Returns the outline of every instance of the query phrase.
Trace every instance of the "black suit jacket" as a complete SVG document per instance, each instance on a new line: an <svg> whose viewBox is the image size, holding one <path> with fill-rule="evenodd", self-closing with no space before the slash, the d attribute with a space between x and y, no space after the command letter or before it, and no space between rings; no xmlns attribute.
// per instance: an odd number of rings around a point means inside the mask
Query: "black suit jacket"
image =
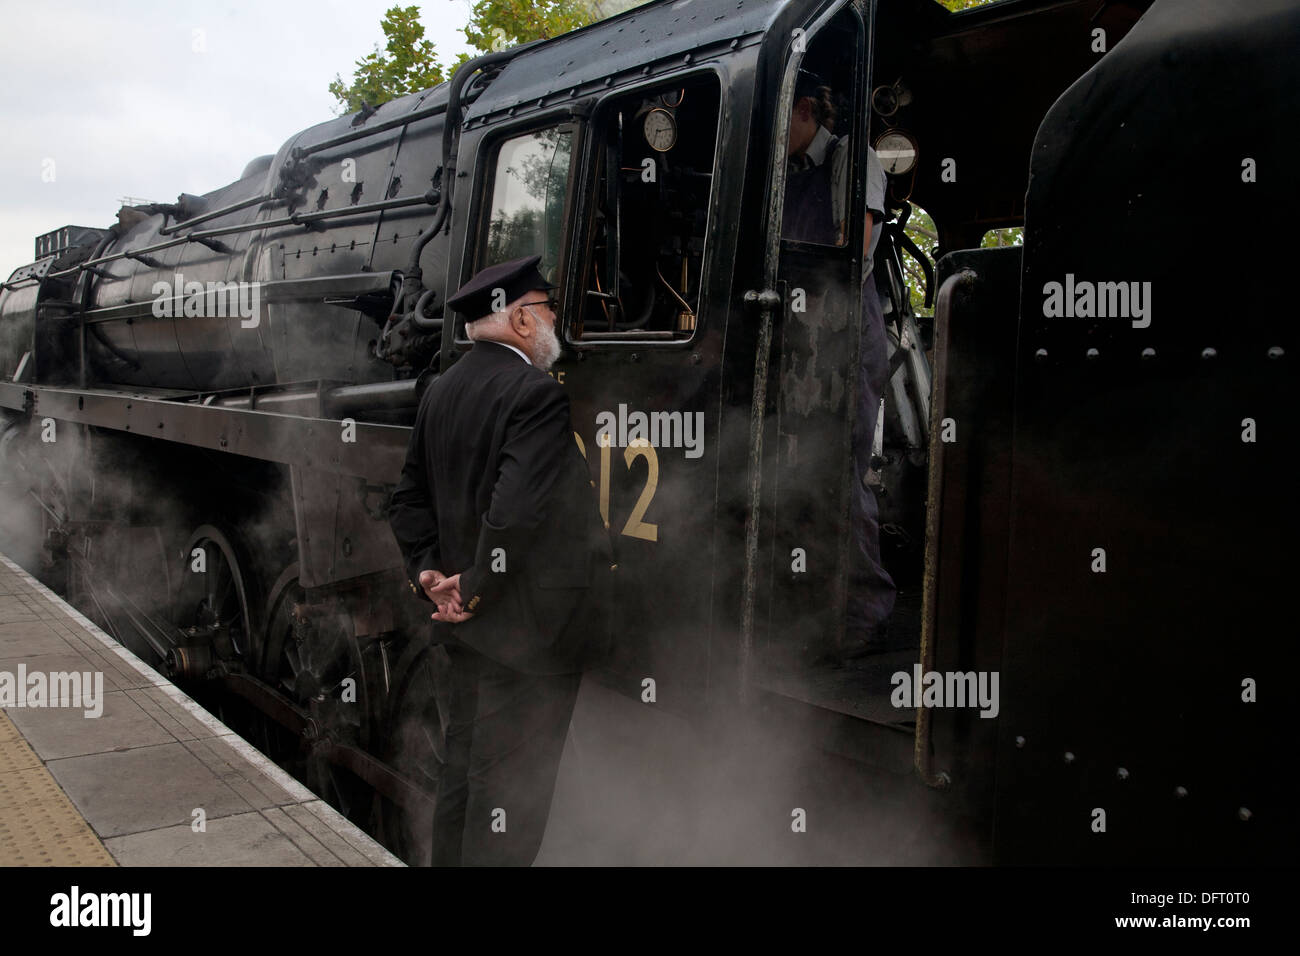
<svg viewBox="0 0 1300 956"><path fill-rule="evenodd" d="M435 639L460 641L502 664L531 673L577 672L603 654L608 637L613 564L608 534L599 514L587 467L574 439L567 396L562 386L507 347L483 341L435 380L422 396L402 475L391 501L389 516L414 592L428 602L418 582L422 569L461 575L462 606L476 617L455 627L435 622Z"/></svg>

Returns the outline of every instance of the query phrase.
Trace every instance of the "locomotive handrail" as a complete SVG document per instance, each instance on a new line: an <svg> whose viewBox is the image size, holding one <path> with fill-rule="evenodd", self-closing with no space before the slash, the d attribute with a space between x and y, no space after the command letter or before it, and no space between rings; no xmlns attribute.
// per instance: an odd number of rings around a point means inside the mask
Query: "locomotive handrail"
<svg viewBox="0 0 1300 956"><path fill-rule="evenodd" d="M237 202L187 219L170 227L164 226L158 229L159 235L172 235L184 228L190 228L199 223L220 217L256 205L277 201L275 194L267 193Z"/></svg>
<svg viewBox="0 0 1300 956"><path fill-rule="evenodd" d="M289 161L293 163L313 154L373 135L439 115L447 111L448 103L444 102L416 110L409 114L391 119L375 125L362 127L309 146L295 147L291 150Z"/></svg>
<svg viewBox="0 0 1300 956"><path fill-rule="evenodd" d="M933 671L935 658L935 630L937 618L937 549L943 480L944 443L940 439L941 429L931 429L930 436L923 584L920 656L921 674ZM936 299L932 390L931 421L941 420L945 406L949 320L955 295L975 280L976 274L967 268L947 278L939 290ZM952 783L946 772L934 773L930 753L931 709L921 705L917 709L914 744L914 766L927 786L945 790Z"/></svg>
<svg viewBox="0 0 1300 956"><path fill-rule="evenodd" d="M759 544L759 521L761 501L763 438L767 401L767 393L774 313L783 301L781 294L771 288L760 291L750 290L743 295L746 306L757 306L760 313L758 342L756 347L754 383L750 415L748 477L749 501L745 525L745 548L741 630L739 695L742 705L749 701L753 662L755 605L757 597L757 572Z"/></svg>
<svg viewBox="0 0 1300 956"><path fill-rule="evenodd" d="M205 230L136 249L116 253L87 260L75 267L48 274L46 278L56 278L77 273L96 265L125 258L133 258L192 242L200 242L218 236L295 225L308 225L324 220L371 213L409 206L429 204L434 190L421 195L381 201L343 208L307 213L296 213L277 219L251 222Z"/></svg>
<svg viewBox="0 0 1300 956"><path fill-rule="evenodd" d="M451 79L445 109L448 115L442 130L442 182L444 186L440 193L433 221L417 237L413 244L404 275L402 294L403 311L414 313L416 304L424 292L420 259L424 249L432 239L443 227L450 213L456 177L456 148L460 127L461 91L477 72L498 63L508 62L544 40L538 40L507 50L489 53L467 61L458 68Z"/></svg>
<svg viewBox="0 0 1300 956"><path fill-rule="evenodd" d="M39 283L44 277L33 274L28 274L15 279L0 283L0 291L15 289L27 284Z"/></svg>
<svg viewBox="0 0 1300 956"><path fill-rule="evenodd" d="M383 292L390 288L399 274L391 271L327 275L259 282L260 300L265 303L324 300L328 296L355 295ZM90 326L138 316L142 307L150 303L136 301L85 311L85 323ZM172 300L178 301L184 298L183 291L177 290Z"/></svg>

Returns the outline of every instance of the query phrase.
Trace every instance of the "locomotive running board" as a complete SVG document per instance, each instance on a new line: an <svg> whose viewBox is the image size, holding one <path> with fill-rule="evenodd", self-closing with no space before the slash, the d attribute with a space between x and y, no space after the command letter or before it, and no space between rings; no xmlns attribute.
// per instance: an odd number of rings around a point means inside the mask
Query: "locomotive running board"
<svg viewBox="0 0 1300 956"><path fill-rule="evenodd" d="M410 427L349 421L345 430L344 421L174 401L128 393L0 382L0 406L33 416L132 433L143 436L247 457L365 479L382 484L395 484L401 473L410 433Z"/></svg>

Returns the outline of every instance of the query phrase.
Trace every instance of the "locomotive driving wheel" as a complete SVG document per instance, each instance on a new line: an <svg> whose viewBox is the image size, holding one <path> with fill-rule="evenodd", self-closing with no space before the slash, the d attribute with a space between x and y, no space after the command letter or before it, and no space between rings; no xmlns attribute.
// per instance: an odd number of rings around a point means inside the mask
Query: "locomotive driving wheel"
<svg viewBox="0 0 1300 956"><path fill-rule="evenodd" d="M440 770L445 759L440 712L437 705L436 692L446 657L421 641L410 643L395 670L395 691L385 728L382 755L384 760L432 798L436 795ZM404 807L381 797L376 803L376 833L389 850L412 866L428 866L431 860L432 814L425 808Z"/></svg>
<svg viewBox="0 0 1300 956"><path fill-rule="evenodd" d="M247 573L247 562L241 549L223 532L211 525L203 525L194 532L185 551L186 568L179 587L180 624L188 629L207 628L220 632L221 642L227 641L236 656L242 659L250 649L256 632L254 587Z"/></svg>
<svg viewBox="0 0 1300 956"><path fill-rule="evenodd" d="M212 525L202 525L193 532L184 553L172 618L183 639L171 652L168 663L174 678L201 682L218 664L247 668L254 654L259 633L257 589L245 551L233 537ZM223 722L242 735L249 736L257 722L257 716L246 706L198 683L190 692Z"/></svg>
<svg viewBox="0 0 1300 956"><path fill-rule="evenodd" d="M310 716L308 728L300 735L267 721L255 742L260 749L351 820L364 827L370 820L375 798L371 788L330 757L330 749L335 744L367 750L372 739L373 681L384 681L382 656L362 647L354 635L347 609L339 604L311 604L298 579L297 564L287 567L272 589L268 604L266 638L259 670L260 678Z"/></svg>

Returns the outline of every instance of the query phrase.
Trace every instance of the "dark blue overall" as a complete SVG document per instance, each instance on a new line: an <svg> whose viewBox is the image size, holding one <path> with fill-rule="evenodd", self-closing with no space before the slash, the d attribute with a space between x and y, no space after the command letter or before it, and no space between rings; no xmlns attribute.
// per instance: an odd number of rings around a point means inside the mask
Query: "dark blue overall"
<svg viewBox="0 0 1300 956"><path fill-rule="evenodd" d="M878 506L874 492L864 481L869 468L879 404L888 380L888 352L883 315L873 276L868 274L861 291L861 342L858 375L857 417L852 436L853 477L850 501L854 559L849 581L847 632L849 645L878 638L878 628L892 613L896 585L881 563ZM839 229L832 216L831 161L837 140L829 142L824 163L788 173L783 224L783 238L836 246L839 240Z"/></svg>

